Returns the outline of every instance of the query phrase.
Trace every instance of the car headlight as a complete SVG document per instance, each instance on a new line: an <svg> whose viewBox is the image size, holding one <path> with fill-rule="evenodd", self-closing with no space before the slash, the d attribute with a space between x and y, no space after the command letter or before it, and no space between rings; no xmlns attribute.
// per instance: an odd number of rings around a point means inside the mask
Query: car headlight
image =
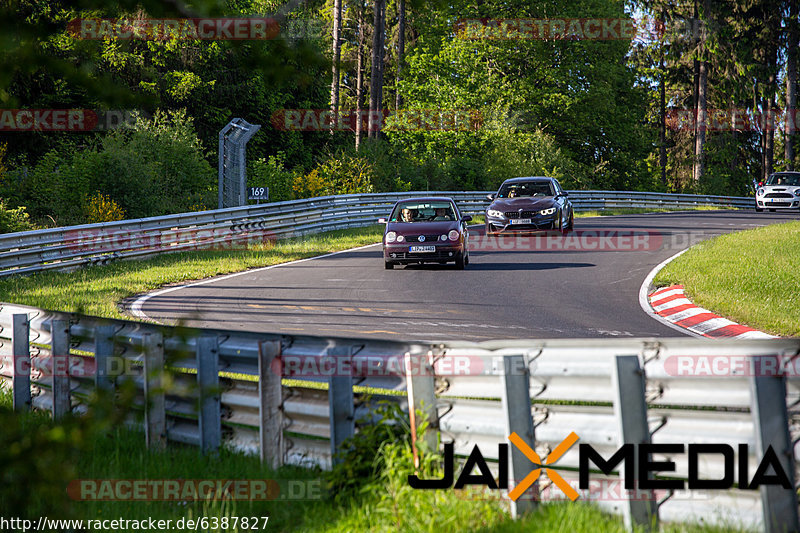
<svg viewBox="0 0 800 533"><path fill-rule="evenodd" d="M490 210L487 210L487 215L491 217L502 217L503 215L504 214L500 211L492 209L488 209Z"/></svg>
<svg viewBox="0 0 800 533"><path fill-rule="evenodd" d="M758 190L757 193L758 196L763 196L765 192L763 188L762 188Z"/></svg>
<svg viewBox="0 0 800 533"><path fill-rule="evenodd" d="M800 188L799 188L795 190L794 193L796 196L800 196Z"/></svg>
<svg viewBox="0 0 800 533"><path fill-rule="evenodd" d="M440 240L442 241L446 241L448 238L449 237L445 234L444 234L440 236Z"/></svg>
<svg viewBox="0 0 800 533"><path fill-rule="evenodd" d="M451 230L448 234L448 238L452 241L457 241L460 237L460 233L456 230Z"/></svg>
<svg viewBox="0 0 800 533"><path fill-rule="evenodd" d="M402 235L397 235L397 242L403 242L405 241L405 237Z"/></svg>
<svg viewBox="0 0 800 533"><path fill-rule="evenodd" d="M395 242L397 238L397 234L395 232L391 231L386 233L385 238L385 242L387 243L391 243Z"/></svg>
<svg viewBox="0 0 800 533"><path fill-rule="evenodd" d="M553 208L551 208L543 210L540 211L539 214L545 216L555 213L556 209L554 206Z"/></svg>

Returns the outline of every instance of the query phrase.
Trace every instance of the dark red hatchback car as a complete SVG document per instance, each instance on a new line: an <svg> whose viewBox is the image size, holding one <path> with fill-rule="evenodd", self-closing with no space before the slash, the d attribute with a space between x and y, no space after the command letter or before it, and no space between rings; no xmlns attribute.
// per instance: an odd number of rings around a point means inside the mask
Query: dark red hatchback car
<svg viewBox="0 0 800 533"><path fill-rule="evenodd" d="M458 269L462 269L469 263L467 223L473 219L468 215L462 216L454 201L447 197L404 198L395 204L389 218L382 218L378 221L386 224L383 240L383 253L386 269L392 269L395 264L447 263L453 261Z"/></svg>

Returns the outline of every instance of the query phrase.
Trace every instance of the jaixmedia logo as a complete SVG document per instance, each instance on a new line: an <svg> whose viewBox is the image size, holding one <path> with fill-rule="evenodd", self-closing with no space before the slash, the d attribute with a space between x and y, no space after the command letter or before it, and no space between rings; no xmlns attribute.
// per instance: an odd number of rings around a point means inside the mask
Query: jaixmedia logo
<svg viewBox="0 0 800 533"><path fill-rule="evenodd" d="M591 489L591 465L606 475L611 475L616 467L623 463L625 490L694 490L727 489L734 487L745 490L756 490L763 485L777 485L789 490L793 489L773 447L768 447L751 477L748 463L749 449L747 444L739 444L736 451L732 445L721 443L687 444L672 443L668 444L623 444L607 460L589 444L579 444L579 490ZM477 444L472 450L456 480L454 476L455 460L453 443L445 443L444 448L444 476L440 479L421 479L416 475L408 475L409 486L416 489L463 489L466 485L480 486L500 490L509 489L509 444L503 443L498 444L499 473L496 481ZM580 439L573 431L542 462L540 456L514 432L507 439L526 456L534 466L528 475L513 487L507 495L516 502L537 480L543 472L573 502L581 495L551 467ZM671 460L657 461L652 459L653 454L672 456L688 453L688 479L654 478L652 474L676 472L675 463ZM716 479L702 479L699 474L699 464L713 454L723 458L723 477ZM633 471L638 459L639 472ZM476 466L481 474L471 473Z"/></svg>

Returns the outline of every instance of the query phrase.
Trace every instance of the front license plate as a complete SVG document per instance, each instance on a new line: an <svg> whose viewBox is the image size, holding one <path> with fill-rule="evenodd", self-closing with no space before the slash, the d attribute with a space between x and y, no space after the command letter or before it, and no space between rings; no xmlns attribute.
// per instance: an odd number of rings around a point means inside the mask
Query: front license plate
<svg viewBox="0 0 800 533"><path fill-rule="evenodd" d="M531 219L513 219L509 222L513 225L516 224L522 224L529 225L532 223Z"/></svg>
<svg viewBox="0 0 800 533"><path fill-rule="evenodd" d="M409 253L414 253L435 252L435 246L410 246Z"/></svg>

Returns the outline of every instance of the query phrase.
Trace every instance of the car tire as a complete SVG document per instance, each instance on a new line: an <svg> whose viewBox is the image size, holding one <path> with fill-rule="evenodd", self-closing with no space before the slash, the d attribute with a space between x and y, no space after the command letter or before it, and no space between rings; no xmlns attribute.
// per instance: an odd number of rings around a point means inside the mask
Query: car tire
<svg viewBox="0 0 800 533"><path fill-rule="evenodd" d="M464 260L465 265L468 265L470 261L469 257L469 253L467 250Z"/></svg>
<svg viewBox="0 0 800 533"><path fill-rule="evenodd" d="M455 262L455 266L457 270L464 270L465 268L465 259L463 254L459 254L456 258Z"/></svg>
<svg viewBox="0 0 800 533"><path fill-rule="evenodd" d="M763 212L763 209L756 206L755 209L755 211L761 213L759 212Z"/></svg>
<svg viewBox="0 0 800 533"><path fill-rule="evenodd" d="M385 268L386 270L390 270L394 268L394 266L395 266L393 262L385 261Z"/></svg>
<svg viewBox="0 0 800 533"><path fill-rule="evenodd" d="M491 230L491 226L487 223L485 226L485 235L490 236L492 236L496 234L496 232L494 232Z"/></svg>
<svg viewBox="0 0 800 533"><path fill-rule="evenodd" d="M551 229L554 230L561 230L562 222L562 217L560 213L559 214L558 219L557 219L553 221Z"/></svg>

